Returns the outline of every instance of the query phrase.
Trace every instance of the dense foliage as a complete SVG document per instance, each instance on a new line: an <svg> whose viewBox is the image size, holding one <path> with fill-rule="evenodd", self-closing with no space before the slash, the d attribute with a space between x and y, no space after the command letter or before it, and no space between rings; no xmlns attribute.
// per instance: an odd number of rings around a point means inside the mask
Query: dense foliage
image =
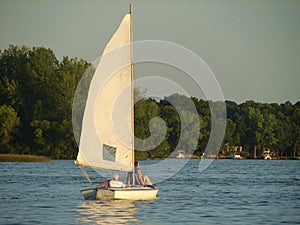
<svg viewBox="0 0 300 225"><path fill-rule="evenodd" d="M53 158L75 158L76 152L76 144L73 137L72 120L72 108L73 96L80 78L89 65L86 61L64 57L61 62L58 61L53 51L43 47L33 48L10 46L9 49L2 51L0 57L0 153L34 154L50 156Z"/></svg>
<svg viewBox="0 0 300 225"><path fill-rule="evenodd" d="M55 159L75 159L77 151L77 146L74 138L72 126L72 106L74 94L79 80L90 64L86 61L64 57L60 63L52 50L42 47L32 48L12 46L0 53L0 153L36 154L49 156ZM227 127L222 147L219 153L228 154L234 153L236 146L242 146L242 154L247 157L261 154L267 148L279 156L300 156L300 102L294 103L286 102L282 104L265 104L250 101L240 104L226 100L227 112ZM152 99L141 99L135 106L135 136L143 140L154 134L150 133L149 124L154 117L162 118L167 126L166 134L164 138L156 148L150 151L136 151L136 157L141 159L150 158L163 158L169 156L177 147L200 156L205 149L210 133L211 115L208 101L191 98L199 114L196 114L185 107L174 107L169 100L180 102L186 97L179 95L172 95L158 102ZM181 129L180 119L186 121L189 129ZM199 119L200 128L193 122L195 118ZM194 134L199 132L199 139L195 141ZM141 143L139 149L148 148ZM181 146L177 146L181 136ZM159 126L152 129L161 130Z"/></svg>

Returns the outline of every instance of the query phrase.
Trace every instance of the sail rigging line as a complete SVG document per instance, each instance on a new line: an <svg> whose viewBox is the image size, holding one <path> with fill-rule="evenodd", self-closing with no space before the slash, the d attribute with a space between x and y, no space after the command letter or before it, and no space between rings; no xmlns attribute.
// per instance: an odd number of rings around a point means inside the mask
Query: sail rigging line
<svg viewBox="0 0 300 225"><path fill-rule="evenodd" d="M93 183L88 174L83 165L79 165L79 167L84 175L91 185L93 184Z"/></svg>

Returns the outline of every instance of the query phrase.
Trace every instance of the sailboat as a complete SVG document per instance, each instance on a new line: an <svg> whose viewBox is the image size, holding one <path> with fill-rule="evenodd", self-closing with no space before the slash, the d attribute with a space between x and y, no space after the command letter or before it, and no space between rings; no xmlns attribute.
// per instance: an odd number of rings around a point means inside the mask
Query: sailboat
<svg viewBox="0 0 300 225"><path fill-rule="evenodd" d="M137 200L148 200L156 198L158 191L157 186L142 186L135 183L136 179L134 175L134 117L133 60L132 33L132 8L130 4L130 12L124 16L118 28L106 46L89 86L88 94L83 116L79 145L79 151L77 157L74 163L78 165L89 182L94 185L84 167L100 168L108 170L127 171L132 174L131 183L129 187L111 187L105 181L100 183L97 187L93 187L81 191L85 199L90 200L112 200L116 199ZM118 51L113 53L116 49ZM113 74L108 76L107 74Z"/></svg>

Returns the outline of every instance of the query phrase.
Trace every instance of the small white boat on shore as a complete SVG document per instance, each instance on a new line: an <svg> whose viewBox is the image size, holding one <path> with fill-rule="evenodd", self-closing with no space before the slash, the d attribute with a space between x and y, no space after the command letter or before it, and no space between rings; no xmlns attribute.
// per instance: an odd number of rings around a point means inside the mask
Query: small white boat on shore
<svg viewBox="0 0 300 225"><path fill-rule="evenodd" d="M266 150L263 152L263 156L264 160L272 160L271 154L270 150Z"/></svg>
<svg viewBox="0 0 300 225"><path fill-rule="evenodd" d="M183 150L179 150L178 149L176 158L180 158L178 159L182 158L185 158L185 155Z"/></svg>
<svg viewBox="0 0 300 225"><path fill-rule="evenodd" d="M234 157L234 159L242 159L241 155L239 154L235 154Z"/></svg>

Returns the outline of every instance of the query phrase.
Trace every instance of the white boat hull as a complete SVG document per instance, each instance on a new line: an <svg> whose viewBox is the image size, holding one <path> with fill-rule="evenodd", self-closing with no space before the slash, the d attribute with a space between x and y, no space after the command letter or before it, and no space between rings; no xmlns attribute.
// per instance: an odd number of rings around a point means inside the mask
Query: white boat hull
<svg viewBox="0 0 300 225"><path fill-rule="evenodd" d="M83 195L86 200L152 200L156 199L158 191L158 189L154 188L155 189L148 187L142 187L138 186L140 187L119 188L114 188L102 189L98 188L86 189L81 191Z"/></svg>

